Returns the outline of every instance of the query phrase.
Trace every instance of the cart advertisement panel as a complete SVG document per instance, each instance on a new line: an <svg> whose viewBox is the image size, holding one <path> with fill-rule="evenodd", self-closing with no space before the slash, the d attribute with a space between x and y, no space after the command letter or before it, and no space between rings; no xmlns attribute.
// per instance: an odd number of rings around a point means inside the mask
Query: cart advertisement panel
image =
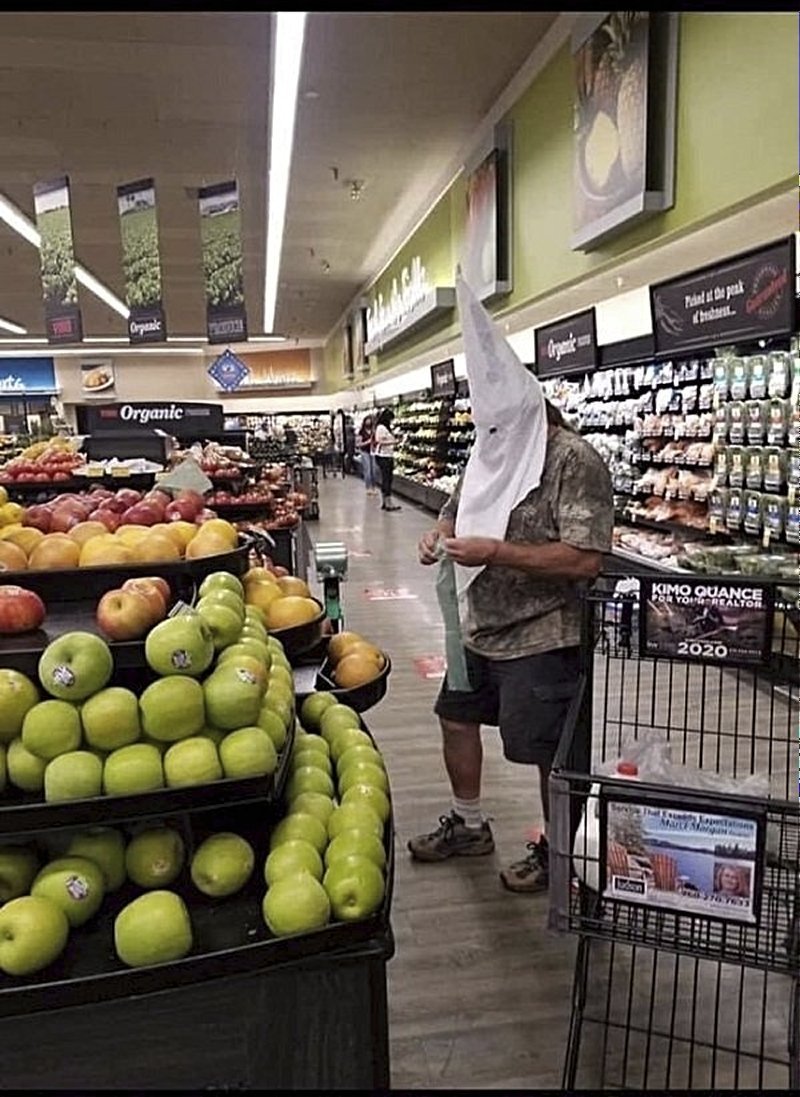
<svg viewBox="0 0 800 1097"><path fill-rule="evenodd" d="M638 802L628 798L615 800L612 792L601 798L602 860L605 898L755 925L758 916L763 876L764 824L763 816L687 810L681 807Z"/></svg>
<svg viewBox="0 0 800 1097"><path fill-rule="evenodd" d="M247 339L247 333L242 264L241 219L238 186L236 180L199 189L202 252L205 283L208 339L210 344Z"/></svg>
<svg viewBox="0 0 800 1097"><path fill-rule="evenodd" d="M123 269L126 289L126 300L130 310L128 321L129 340L133 344L165 341L167 336L163 304L162 282L154 182L152 177L118 187L117 196L122 246Z"/></svg>
<svg viewBox="0 0 800 1097"><path fill-rule="evenodd" d="M665 657L707 662L758 666L767 662L770 656L773 622L773 588L753 582L730 580L695 580L682 578L674 580L641 579L640 656Z"/></svg>
<svg viewBox="0 0 800 1097"><path fill-rule="evenodd" d="M82 337L82 321L78 301L78 287L75 271L75 260L71 217L69 179L65 176L49 181L36 183L33 188L36 223L41 238L40 247L41 279L48 341L55 344L81 342Z"/></svg>

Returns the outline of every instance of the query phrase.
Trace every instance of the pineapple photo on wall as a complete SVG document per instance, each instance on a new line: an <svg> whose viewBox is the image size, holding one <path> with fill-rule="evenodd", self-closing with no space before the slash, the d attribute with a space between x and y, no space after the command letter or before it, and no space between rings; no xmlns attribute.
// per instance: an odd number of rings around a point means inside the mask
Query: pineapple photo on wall
<svg viewBox="0 0 800 1097"><path fill-rule="evenodd" d="M573 55L575 83L574 200L574 230L579 233L598 221L607 221L608 216L645 192L647 151L649 12L611 12Z"/></svg>

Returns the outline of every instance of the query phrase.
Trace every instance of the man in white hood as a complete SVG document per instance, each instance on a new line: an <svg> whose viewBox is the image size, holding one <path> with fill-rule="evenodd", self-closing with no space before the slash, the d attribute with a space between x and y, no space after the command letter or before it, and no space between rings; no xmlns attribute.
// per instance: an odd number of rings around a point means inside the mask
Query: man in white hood
<svg viewBox="0 0 800 1097"><path fill-rule="evenodd" d="M457 673L445 680L435 707L442 729L444 759L453 794L452 809L435 830L408 841L413 858L428 862L493 853L495 840L481 810L482 724L499 727L506 759L538 767L545 824L548 818L548 780L554 754L579 675L580 599L581 589L599 574L603 555L612 548L613 496L609 472L597 452L566 425L557 409L545 400L539 381L526 370L460 275L457 290L476 439L469 460L455 493L441 510L437 526L420 540L419 561L428 566L447 556L455 563L456 583L462 610L462 632L469 691L456 689ZM513 891L536 892L548 888L547 831L537 843L529 843L527 855L500 873L503 884Z"/></svg>

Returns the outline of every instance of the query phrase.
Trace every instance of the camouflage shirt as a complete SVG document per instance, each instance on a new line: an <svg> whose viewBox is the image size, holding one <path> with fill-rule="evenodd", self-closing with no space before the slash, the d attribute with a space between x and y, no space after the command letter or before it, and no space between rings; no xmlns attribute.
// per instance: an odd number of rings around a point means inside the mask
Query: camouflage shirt
<svg viewBox="0 0 800 1097"><path fill-rule="evenodd" d="M577 645L580 639L580 594L585 584L564 580L544 579L519 568L489 565L473 581L468 590L468 610L464 633L464 645L491 659L510 659ZM580 436L560 427L550 433L541 483L520 502L510 514L505 540L538 544L560 541L577 548L607 553L611 550L613 526L613 495L609 473L598 452ZM461 482L440 513L441 518L455 519Z"/></svg>

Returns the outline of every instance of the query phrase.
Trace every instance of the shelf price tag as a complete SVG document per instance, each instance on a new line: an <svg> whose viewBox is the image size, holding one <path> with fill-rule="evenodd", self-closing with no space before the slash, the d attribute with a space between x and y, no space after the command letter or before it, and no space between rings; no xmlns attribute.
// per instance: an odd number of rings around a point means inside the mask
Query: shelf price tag
<svg viewBox="0 0 800 1097"><path fill-rule="evenodd" d="M794 506L796 501L797 495L797 485L791 483L788 487L788 503L790 506Z"/></svg>
<svg viewBox="0 0 800 1097"><path fill-rule="evenodd" d="M124 466L116 466L111 469L111 476L114 478L125 478L130 477L131 474L130 469Z"/></svg>
<svg viewBox="0 0 800 1097"><path fill-rule="evenodd" d="M762 540L762 544L765 549L769 548L770 541L771 537L771 531L770 527L765 527L763 531Z"/></svg>

